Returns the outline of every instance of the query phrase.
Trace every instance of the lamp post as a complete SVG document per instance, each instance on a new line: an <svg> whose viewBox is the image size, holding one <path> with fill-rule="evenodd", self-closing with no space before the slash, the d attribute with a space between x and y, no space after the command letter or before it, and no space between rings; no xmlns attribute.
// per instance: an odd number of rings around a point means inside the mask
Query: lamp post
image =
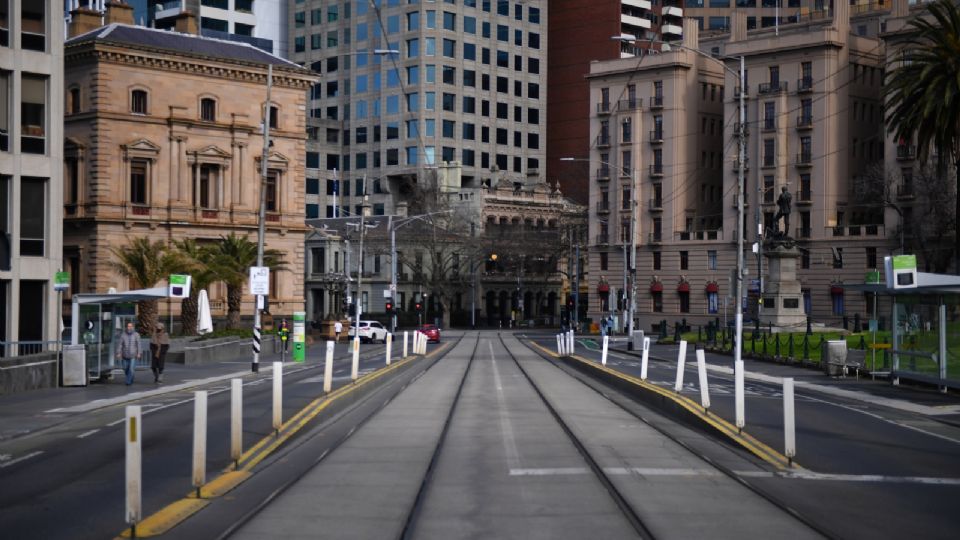
<svg viewBox="0 0 960 540"><path fill-rule="evenodd" d="M271 99L272 83L272 64L267 64L267 84L266 101L263 110L263 121L262 125L263 145L261 158L259 206L258 215L257 260L257 267L263 267L264 249L265 225L268 153L270 145L270 122L272 115ZM257 296L255 301L254 320L253 356L251 367L252 373L259 372L259 359L261 344L261 316L262 296Z"/></svg>
<svg viewBox="0 0 960 540"><path fill-rule="evenodd" d="M634 329L634 321L636 277L636 227L637 191L639 187L638 169L629 169L632 181L629 206L630 213L628 230L629 240L629 252L628 250L628 238L623 239L624 290L625 298L629 302L625 310L627 320L626 324L628 337L632 337ZM592 162L588 159L571 157L561 157L560 161L572 162L577 161ZM610 168L626 170L615 166L605 161L597 161L602 165ZM575 289L575 303L578 303L579 289ZM632 341L628 339L628 348L632 348ZM577 262L579 266L579 246L578 244ZM579 279L579 267L575 276Z"/></svg>

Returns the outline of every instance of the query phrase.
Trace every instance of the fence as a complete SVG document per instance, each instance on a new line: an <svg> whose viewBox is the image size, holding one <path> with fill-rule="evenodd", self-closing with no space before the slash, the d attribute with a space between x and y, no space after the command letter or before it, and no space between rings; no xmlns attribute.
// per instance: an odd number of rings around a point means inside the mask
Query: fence
<svg viewBox="0 0 960 540"><path fill-rule="evenodd" d="M18 356L23 356L37 354L47 352L54 352L59 350L60 341L22 341L0 342L0 358L8 358Z"/></svg>

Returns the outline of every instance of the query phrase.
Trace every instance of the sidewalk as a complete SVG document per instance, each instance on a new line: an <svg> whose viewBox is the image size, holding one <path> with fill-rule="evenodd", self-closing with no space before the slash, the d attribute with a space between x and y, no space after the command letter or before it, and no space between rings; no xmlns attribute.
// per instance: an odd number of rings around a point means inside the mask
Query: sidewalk
<svg viewBox="0 0 960 540"><path fill-rule="evenodd" d="M85 387L72 387L50 388L0 396L0 442L43 430L62 423L74 416L103 408L184 390L208 384L240 377L270 377L272 373L272 362L280 360L280 355L271 352L260 356L259 374L252 375L252 354L234 360L193 366L166 362L162 384L153 383L153 374L149 368L141 368L136 371L134 383L129 387L125 385L122 376L115 376L107 382L91 382ZM325 346L321 342L307 349L306 362L302 364L291 362L289 353L285 357L285 366L317 367L321 365L325 354ZM348 346L345 341L335 348L335 358L341 358L348 354ZM362 345L361 354L366 349Z"/></svg>

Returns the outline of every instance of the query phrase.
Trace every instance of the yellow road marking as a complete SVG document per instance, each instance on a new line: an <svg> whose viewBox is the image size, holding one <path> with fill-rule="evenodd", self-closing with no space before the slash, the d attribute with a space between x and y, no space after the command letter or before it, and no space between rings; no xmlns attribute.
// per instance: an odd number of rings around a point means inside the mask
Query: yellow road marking
<svg viewBox="0 0 960 540"><path fill-rule="evenodd" d="M198 499L189 499L185 498L177 501L143 520L136 527L136 537L150 537L164 534L173 527L209 504L210 500ZM130 528L121 533L120 538L132 538L132 532Z"/></svg>
<svg viewBox="0 0 960 540"><path fill-rule="evenodd" d="M211 498L219 497L233 489L252 476L251 469L301 429L334 401L375 380L414 361L418 357L410 355L388 366L363 376L352 384L340 388L311 402L282 425L279 431L282 435L278 437L272 435L265 437L241 456L241 470L236 470L234 465L230 466L215 479L202 486L199 500L194 491L183 498L170 504L141 521L136 528L137 537L148 537L162 535L209 504ZM447 342L423 357L436 356L451 346L451 342ZM120 538L131 538L131 528L121 532Z"/></svg>
<svg viewBox="0 0 960 540"><path fill-rule="evenodd" d="M601 365L579 356L573 354L570 358L597 370L629 382L634 385L657 394L673 401L704 422L763 460L775 466L779 469L803 470L795 461L791 462L787 457L746 433L741 431L733 424L715 415L707 415L699 404L691 399L643 380ZM543 353L555 358L559 358L558 354L551 350L536 343L531 343Z"/></svg>

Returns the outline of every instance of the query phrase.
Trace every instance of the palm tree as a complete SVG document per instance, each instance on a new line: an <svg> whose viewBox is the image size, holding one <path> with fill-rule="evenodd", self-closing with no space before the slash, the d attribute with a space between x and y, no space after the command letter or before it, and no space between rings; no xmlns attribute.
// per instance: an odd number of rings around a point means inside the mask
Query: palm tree
<svg viewBox="0 0 960 540"><path fill-rule="evenodd" d="M249 268L256 265L257 255L257 244L244 237L232 233L227 236L221 236L220 241L212 247L209 266L218 281L223 281L227 287L228 319L228 328L234 329L239 327L243 290L249 275ZM287 268L283 252L273 249L264 250L263 263L273 271L281 271Z"/></svg>
<svg viewBox="0 0 960 540"><path fill-rule="evenodd" d="M148 288L167 278L172 273L176 272L182 265L181 259L178 253L172 250L162 241L151 242L146 236L132 239L129 245L117 248L111 246L110 250L117 259L109 263L117 272L131 281L131 286L138 288ZM158 319L158 303L156 299L138 301L138 330L143 334L149 334L156 326Z"/></svg>
<svg viewBox="0 0 960 540"><path fill-rule="evenodd" d="M928 5L928 13L923 13L909 21L910 36L904 40L904 62L889 72L884 92L887 105L887 130L901 140L910 140L916 136L918 156L925 162L932 150L936 151L938 170L945 171L948 152L957 175L954 222L956 270L960 274L960 11L953 0L939 0Z"/></svg>
<svg viewBox="0 0 960 540"><path fill-rule="evenodd" d="M189 297L183 299L181 306L181 321L184 335L192 335L196 333L198 314L198 301L199 291L205 289L218 280L216 274L210 266L212 258L212 250L210 246L201 246L194 238L186 238L181 240L175 240L174 244L181 255L183 267L177 270L182 273L187 273L192 276L192 280Z"/></svg>

